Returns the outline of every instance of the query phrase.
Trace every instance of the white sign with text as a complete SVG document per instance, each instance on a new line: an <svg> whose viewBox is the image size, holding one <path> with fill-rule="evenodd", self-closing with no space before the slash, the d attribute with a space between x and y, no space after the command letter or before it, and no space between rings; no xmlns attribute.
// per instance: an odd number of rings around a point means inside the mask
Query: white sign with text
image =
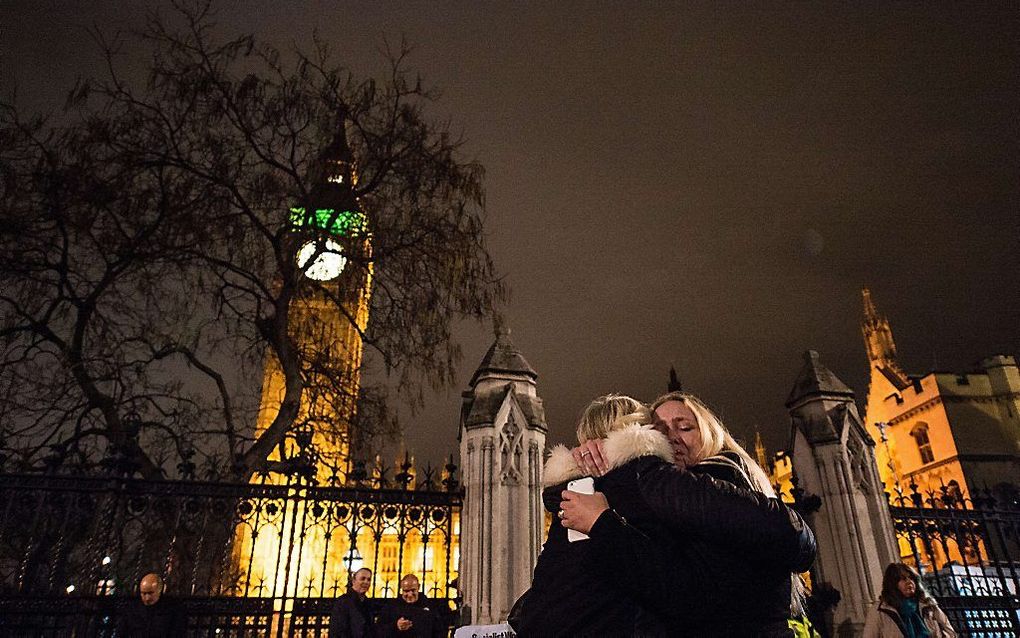
<svg viewBox="0 0 1020 638"><path fill-rule="evenodd" d="M516 634L508 623L504 623L493 625L473 625L460 627L455 631L454 638L515 638Z"/></svg>

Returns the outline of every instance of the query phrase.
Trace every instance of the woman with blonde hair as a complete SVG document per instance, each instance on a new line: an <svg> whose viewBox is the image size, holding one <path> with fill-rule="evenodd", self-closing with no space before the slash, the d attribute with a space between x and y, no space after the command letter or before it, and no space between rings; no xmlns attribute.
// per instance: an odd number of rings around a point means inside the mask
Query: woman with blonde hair
<svg viewBox="0 0 1020 638"><path fill-rule="evenodd" d="M535 568L531 589L518 600L508 620L519 636L565 637L570 636L656 636L663 635L636 603L631 584L620 580L604 562L593 560L593 544L582 540L571 543L559 517L553 516L548 536ZM602 456L606 469L594 482L595 488L611 496L617 506L616 515L625 518L654 547L663 548L669 541L668 531L650 516L638 494L636 478L641 469L669 464L673 454L666 439L651 427L651 413L644 404L626 395L610 394L594 399L582 412L576 431L578 441L603 440ZM543 499L548 512L560 512L561 495L570 480L584 477L566 446L558 445L552 451L543 472ZM635 544L623 550L643 550L644 544Z"/></svg>
<svg viewBox="0 0 1020 638"><path fill-rule="evenodd" d="M732 465L752 488L770 497L775 497L776 493L765 472L735 440L716 414L694 395L678 391L665 394L654 401L650 408L651 412L656 414L655 427L669 438L675 447L674 438L683 442L683 455L675 455L675 464L687 468L704 463ZM682 433L685 426L692 426L697 429L695 436L685 437L680 434L671 437L670 428L675 427ZM680 416L683 423L667 422L667 418L672 419Z"/></svg>
<svg viewBox="0 0 1020 638"><path fill-rule="evenodd" d="M657 561L617 563L627 580L652 583L644 589L638 603L655 614L670 635L791 637L788 619L801 611L793 585L795 574L807 570L814 559L814 536L798 514L777 499L765 473L731 436L717 416L700 400L686 393L671 393L658 398L651 406L654 428L669 440L674 468L659 468L639 476L640 494L659 520L671 530L677 550ZM618 547L626 537L620 526L598 525L615 501L600 494L588 496L564 493L563 522L568 528L590 532L592 538L613 537ZM602 443L591 439L572 451L573 459L584 471L599 475L605 465ZM671 586L679 577L686 583L682 590ZM593 559L611 561L611 553Z"/></svg>

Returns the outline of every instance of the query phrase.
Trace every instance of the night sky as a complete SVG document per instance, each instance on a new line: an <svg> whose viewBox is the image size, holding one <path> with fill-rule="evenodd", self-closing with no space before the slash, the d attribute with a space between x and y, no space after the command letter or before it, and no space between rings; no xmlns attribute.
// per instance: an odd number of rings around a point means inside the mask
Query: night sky
<svg viewBox="0 0 1020 638"><path fill-rule="evenodd" d="M750 438L756 425L772 450L786 445L790 427L783 405L809 347L865 400L867 365L859 329L862 284L891 320L902 364L908 371L967 370L988 354L1020 354L1020 11L1015 3L737 4L714 2L665 7L665 3L291 2L221 2L220 21L226 35L253 31L282 48L308 44L315 28L359 75L379 72L383 38L414 44L413 66L444 94L433 114L450 120L466 139L464 154L486 166L488 232L492 254L513 290L507 313L515 343L537 371L553 443L572 439L576 416L591 397L614 390L650 400L664 390L670 365L676 365L686 387L714 405L737 435ZM57 109L75 77L101 73L100 58L85 29L94 23L108 30L140 26L145 9L137 2L0 1L0 87L6 96L16 80L20 105L30 109ZM471 323L457 330L465 354L458 387L430 399L423 413L406 421L407 445L423 459L454 450L461 391L492 339L491 326Z"/></svg>

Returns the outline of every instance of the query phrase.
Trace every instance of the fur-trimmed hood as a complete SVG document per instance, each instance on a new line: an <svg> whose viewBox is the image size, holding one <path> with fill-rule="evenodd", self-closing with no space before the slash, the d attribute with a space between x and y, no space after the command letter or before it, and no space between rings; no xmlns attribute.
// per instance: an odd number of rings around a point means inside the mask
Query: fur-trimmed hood
<svg viewBox="0 0 1020 638"><path fill-rule="evenodd" d="M656 456L670 463L673 461L673 451L665 436L648 425L634 425L609 433L603 448L605 458L610 470L623 465L632 460L645 456ZM543 478L543 486L547 487L584 476L583 472L577 467L569 449L562 444L554 447L544 467Z"/></svg>

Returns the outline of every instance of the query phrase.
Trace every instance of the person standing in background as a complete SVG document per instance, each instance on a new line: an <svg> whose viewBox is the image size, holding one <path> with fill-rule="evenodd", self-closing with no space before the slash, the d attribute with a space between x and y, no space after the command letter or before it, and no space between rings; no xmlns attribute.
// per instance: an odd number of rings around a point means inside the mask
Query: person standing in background
<svg viewBox="0 0 1020 638"><path fill-rule="evenodd" d="M863 638L954 638L958 635L952 628L946 615L939 607L936 601L926 591L922 585L918 574L913 568L903 563L890 563L884 573L882 591L878 604L869 613L863 633Z"/></svg>
<svg viewBox="0 0 1020 638"><path fill-rule="evenodd" d="M381 638L439 638L447 634L447 628L442 624L434 601L429 600L420 590L420 580L413 574L407 574L399 582L399 598L388 603L380 614L378 633Z"/></svg>
<svg viewBox="0 0 1020 638"><path fill-rule="evenodd" d="M161 577L154 573L148 573L141 578L139 585L139 598L132 601L124 611L118 624L117 636L127 638L175 638L186 634L186 620L180 606L174 601L164 595L164 583Z"/></svg>
<svg viewBox="0 0 1020 638"><path fill-rule="evenodd" d="M372 637L373 613L371 603L367 598L367 593L369 589L372 577L372 571L367 568L361 568L353 573L349 586L349 591L337 598L331 611L328 634L328 638L368 638Z"/></svg>

